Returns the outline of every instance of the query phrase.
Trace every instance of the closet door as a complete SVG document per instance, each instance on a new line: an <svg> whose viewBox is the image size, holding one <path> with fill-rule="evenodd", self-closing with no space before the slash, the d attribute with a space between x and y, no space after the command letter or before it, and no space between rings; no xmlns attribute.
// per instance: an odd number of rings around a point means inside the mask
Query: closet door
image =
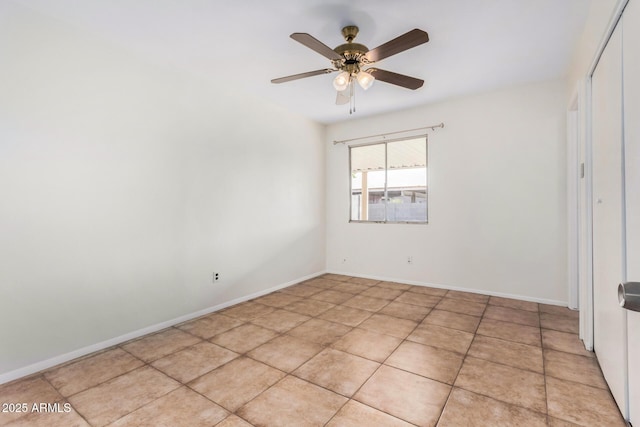
<svg viewBox="0 0 640 427"><path fill-rule="evenodd" d="M640 48L638 44L640 37L640 5L639 0L631 0L624 11L623 22L624 130L625 152L625 185L626 219L627 276L628 281L640 282ZM627 330L629 371L628 375L629 387L629 407L630 421L635 425L640 425L640 312L627 311Z"/></svg>
<svg viewBox="0 0 640 427"><path fill-rule="evenodd" d="M623 196L623 168L622 65L622 25L618 25L607 45L592 77L592 125L593 171L593 276L594 318L594 348L599 362L612 393L622 413L626 414L626 359L627 355L626 312L618 305L617 288L625 276Z"/></svg>

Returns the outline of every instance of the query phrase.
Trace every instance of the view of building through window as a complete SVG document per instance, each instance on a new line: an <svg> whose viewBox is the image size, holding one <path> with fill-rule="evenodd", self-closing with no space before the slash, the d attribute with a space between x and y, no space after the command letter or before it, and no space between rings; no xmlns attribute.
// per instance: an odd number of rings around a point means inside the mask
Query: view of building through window
<svg viewBox="0 0 640 427"><path fill-rule="evenodd" d="M402 222L423 223L427 222L427 140L424 136L417 138L350 147L351 197L351 221L392 222Z"/></svg>

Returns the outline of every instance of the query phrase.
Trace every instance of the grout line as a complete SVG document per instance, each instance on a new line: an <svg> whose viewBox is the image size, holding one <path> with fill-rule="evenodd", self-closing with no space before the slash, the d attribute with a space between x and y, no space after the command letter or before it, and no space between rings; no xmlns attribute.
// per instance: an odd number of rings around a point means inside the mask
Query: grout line
<svg viewBox="0 0 640 427"><path fill-rule="evenodd" d="M300 378L292 374L295 377L327 390L333 393L346 397L348 399L332 416L325 424L325 425L329 423L347 404L349 402L353 400L357 402L366 406L371 407L364 403L354 399L354 397L371 378L377 373L381 366L383 366L385 361L395 352L400 345L406 341L406 337L399 342L389 354L382 362L375 361L362 356L353 354L348 352L333 348L332 345L346 335L357 328L370 332L375 333L380 333L374 331L367 330L363 328L358 328L358 326L371 317L376 314L390 304L407 291L408 290L403 290L395 299L389 300L387 304L376 311L371 313L371 315L357 326L351 328L351 330L338 339L326 346L325 345L325 349L330 348L334 350L341 351L345 353L353 356L358 357L378 363L378 366L366 380L352 393L350 397L345 396L340 394L333 390L328 389L325 387L321 386L302 378ZM395 418L405 421L409 423L409 421L405 420L394 415L388 413L379 408L372 408L378 411L386 414ZM417 324L407 336L411 335L415 329L419 326L421 322L416 322ZM317 356L316 354L300 365L297 369L306 363L313 358ZM424 317L428 316L428 312ZM404 320L411 320L409 319L401 319ZM322 313L317 316L319 316L324 313ZM389 335L387 334L381 334L384 335ZM321 352L325 350L323 349Z"/></svg>
<svg viewBox="0 0 640 427"><path fill-rule="evenodd" d="M542 325L540 313L540 305L538 305L538 319L540 334L540 345L542 350L543 374L544 386L545 410L547 418L547 422L549 422L549 405L548 400L549 398L547 388L546 362L545 355L545 350L543 337L542 330Z"/></svg>
<svg viewBox="0 0 640 427"><path fill-rule="evenodd" d="M123 349L120 349L139 361L143 364L125 372L123 372L117 375L105 380L106 381L99 382L89 387L76 392L64 398L66 399L77 396L79 394L91 389L107 383L115 379L143 368L148 365L146 362Z"/></svg>
<svg viewBox="0 0 640 427"><path fill-rule="evenodd" d="M347 402L334 414L328 422L335 417L335 416L349 401L354 400L357 402L365 405L371 407L365 403L359 401L354 399L354 397L375 374L379 371L382 366L386 366L390 368L399 369L389 365L385 365L385 363L397 350L403 343L407 342L407 337L409 336L420 326L421 322L417 322L416 326L411 330L407 336L398 343L389 353L385 359L381 362L376 361L379 365L366 380L362 382L362 383L357 389L351 396ZM383 410L379 408L372 408L377 410L393 417L397 419L400 419L411 424L414 424L409 421L405 419L398 417ZM408 291L407 289L397 296L399 297ZM428 313L424 316L427 317ZM418 375L413 373L411 374Z"/></svg>
<svg viewBox="0 0 640 427"><path fill-rule="evenodd" d="M41 376L42 380L49 384L58 394L62 399L63 402L68 403L70 404L73 411L89 425L91 426L92 425L86 417L81 413L69 402L68 397L63 396L58 389L54 386L52 382L47 379L43 373ZM18 419L22 418L23 417L19 417Z"/></svg>
<svg viewBox="0 0 640 427"><path fill-rule="evenodd" d="M130 411L122 416L118 420L123 418L144 407L151 404L156 401L160 399L177 390L184 386L182 382L175 379L147 363L147 366L161 374L161 375L166 376L179 384L176 388L170 390L166 393ZM117 420L109 421L109 424L113 423Z"/></svg>
<svg viewBox="0 0 640 427"><path fill-rule="evenodd" d="M477 326L476 326L472 340L467 349L464 355L461 363L457 373L451 385L451 389L450 389L444 404L441 409L437 420L436 421L436 425L438 424L441 418L450 399L456 384L458 378L463 368L468 356L468 354L476 338L478 330L488 306L488 300L484 309Z"/></svg>

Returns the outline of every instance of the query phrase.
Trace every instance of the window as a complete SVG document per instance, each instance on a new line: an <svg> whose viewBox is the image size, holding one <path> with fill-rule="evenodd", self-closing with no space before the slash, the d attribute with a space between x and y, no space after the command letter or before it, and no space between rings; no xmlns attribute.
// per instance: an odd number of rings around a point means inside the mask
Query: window
<svg viewBox="0 0 640 427"><path fill-rule="evenodd" d="M350 191L351 197L350 218L351 222L414 223L427 223L427 137L422 137L349 147L351 180Z"/></svg>

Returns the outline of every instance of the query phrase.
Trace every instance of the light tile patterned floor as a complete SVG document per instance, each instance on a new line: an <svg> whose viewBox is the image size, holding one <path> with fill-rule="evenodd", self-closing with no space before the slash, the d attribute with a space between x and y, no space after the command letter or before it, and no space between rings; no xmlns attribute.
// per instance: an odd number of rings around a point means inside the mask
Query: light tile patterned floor
<svg viewBox="0 0 640 427"><path fill-rule="evenodd" d="M28 403L27 413L0 413L1 426L222 426L517 426L624 426L593 354L585 351L577 336L578 314L565 308L489 296L329 274L89 356L0 387L0 403ZM59 412L33 412L32 404L47 403Z"/></svg>

